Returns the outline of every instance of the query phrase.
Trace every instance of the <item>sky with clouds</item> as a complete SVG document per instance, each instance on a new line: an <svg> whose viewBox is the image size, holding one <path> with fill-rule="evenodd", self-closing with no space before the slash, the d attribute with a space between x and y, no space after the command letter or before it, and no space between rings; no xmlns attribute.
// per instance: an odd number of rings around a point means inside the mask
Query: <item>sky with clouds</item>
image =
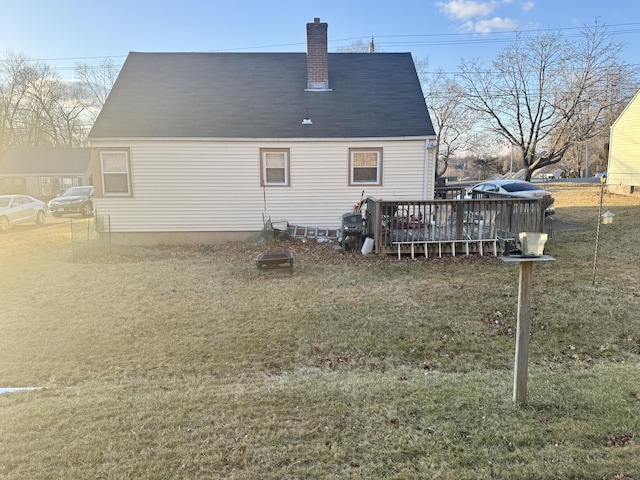
<svg viewBox="0 0 640 480"><path fill-rule="evenodd" d="M435 4L441 12L454 22L460 22L459 28L460 32L487 33L506 30L510 31L523 28L523 22L516 17L514 18L500 15L502 8L515 3L509 0L482 2L476 1L453 0L446 2L439 2ZM517 2L517 6L521 11L522 16L535 7L535 3L531 1Z"/></svg>
<svg viewBox="0 0 640 480"><path fill-rule="evenodd" d="M417 58L429 60L429 70L456 71L462 59L480 58L489 61L513 39L516 30L533 33L546 29L559 29L570 34L587 25L606 25L613 38L626 44L624 61L640 65L640 3L627 0L432 0L325 0L318 2L295 0L184 0L180 1L114 0L107 2L90 2L75 0L29 0L17 1L0 0L3 4L0 19L0 54L9 51L24 53L31 58L43 59L57 68L63 76L72 76L75 62L97 64L106 56L121 64L129 51L305 51L305 24L317 17L329 24L329 49L334 51L358 41L367 43L373 38L377 49L389 52L410 52Z"/></svg>

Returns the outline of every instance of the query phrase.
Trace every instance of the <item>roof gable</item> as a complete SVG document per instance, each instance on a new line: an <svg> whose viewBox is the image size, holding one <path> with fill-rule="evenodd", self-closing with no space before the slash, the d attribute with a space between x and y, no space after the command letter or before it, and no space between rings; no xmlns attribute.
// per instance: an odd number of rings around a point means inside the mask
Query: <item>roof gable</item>
<svg viewBox="0 0 640 480"><path fill-rule="evenodd" d="M627 111L631 110L636 106L636 102L640 101L640 100L637 99L640 98L640 90L638 90L624 108L623 110L617 118L612 124L612 128L616 126L619 122L621 122L627 113Z"/></svg>
<svg viewBox="0 0 640 480"><path fill-rule="evenodd" d="M328 55L330 91L307 91L307 59L305 53L130 53L114 86L90 134L90 139L117 137L153 138L323 138L397 137L432 136L434 132L411 55L378 53L374 54L338 53ZM303 118L309 118L313 124L302 125Z"/></svg>

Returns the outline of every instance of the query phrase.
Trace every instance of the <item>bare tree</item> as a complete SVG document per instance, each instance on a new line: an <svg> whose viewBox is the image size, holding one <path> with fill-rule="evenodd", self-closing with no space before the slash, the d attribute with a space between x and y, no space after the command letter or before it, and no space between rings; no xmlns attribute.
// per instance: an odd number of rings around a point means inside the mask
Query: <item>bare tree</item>
<svg viewBox="0 0 640 480"><path fill-rule="evenodd" d="M99 66L94 66L84 63L76 63L75 72L76 77L87 90L90 94L93 106L99 109L103 107L119 73L120 67L114 63L111 58L105 58Z"/></svg>
<svg viewBox="0 0 640 480"><path fill-rule="evenodd" d="M463 97L461 88L454 78L440 70L430 76L426 75L422 80L423 90L432 121L436 131L436 176L444 175L448 167L450 159L454 156L456 152L467 148L467 144L471 137L470 133L473 122L469 111L463 103Z"/></svg>
<svg viewBox="0 0 640 480"><path fill-rule="evenodd" d="M9 51L4 58L0 59L0 157L12 146L20 143L20 138L24 132L23 128L24 105L29 86L38 76L34 67L26 56Z"/></svg>
<svg viewBox="0 0 640 480"><path fill-rule="evenodd" d="M559 33L550 32L530 38L518 33L515 41L496 57L490 70L477 61L464 61L461 67L461 79L465 93L464 100L468 108L479 117L486 132L505 139L512 146L524 165L527 181L537 169L559 163L572 146L588 141L610 125L610 112L629 99L619 81L631 68L622 63L619 56L622 45L611 40L605 29L597 24L593 27L585 27L577 39L567 39Z"/></svg>
<svg viewBox="0 0 640 480"><path fill-rule="evenodd" d="M45 64L38 63L38 68L33 72L34 76L26 86L26 93L22 108L24 113L23 120L24 140L27 146L57 146L62 144L59 130L56 123L55 117L62 98L63 87L58 75L51 67Z"/></svg>
<svg viewBox="0 0 640 480"><path fill-rule="evenodd" d="M380 50L375 45L375 41L373 36L369 42L365 42L361 39L358 39L351 43L350 45L346 46L337 47L336 51L339 53L374 53Z"/></svg>
<svg viewBox="0 0 640 480"><path fill-rule="evenodd" d="M66 81L60 83L60 88L58 101L51 113L52 121L56 126L57 133L56 138L58 145L70 147L77 147L86 145L88 132L90 127L95 119L92 106L88 101L86 97L86 89L76 81Z"/></svg>
<svg viewBox="0 0 640 480"><path fill-rule="evenodd" d="M0 157L10 148L15 146L32 147L52 146L57 147L73 147L85 145L90 119L87 114L89 107L85 98L85 93L77 81L61 79L56 70L44 62L30 59L25 55L8 52L4 58L0 59Z"/></svg>
<svg viewBox="0 0 640 480"><path fill-rule="evenodd" d="M481 157L474 158L472 161L473 172L477 175L478 179L482 179L487 178L493 174L495 174L498 169L498 164L499 162L497 158L493 156L491 157Z"/></svg>

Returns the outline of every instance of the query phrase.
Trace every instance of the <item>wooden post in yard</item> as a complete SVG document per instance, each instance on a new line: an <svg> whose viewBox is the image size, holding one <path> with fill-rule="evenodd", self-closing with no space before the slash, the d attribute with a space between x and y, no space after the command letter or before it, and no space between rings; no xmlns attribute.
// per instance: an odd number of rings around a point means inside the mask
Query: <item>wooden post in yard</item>
<svg viewBox="0 0 640 480"><path fill-rule="evenodd" d="M533 262L520 262L519 276L516 341L514 375L513 401L518 406L524 406L526 403L526 388L528 376L528 360L530 333L530 312Z"/></svg>
<svg viewBox="0 0 640 480"><path fill-rule="evenodd" d="M528 362L531 322L530 314L531 298L531 292L533 281L533 263L543 261L554 261L555 258L545 255L534 257L508 256L501 258L508 263L519 263L519 275L516 342L515 353L514 378L513 399L516 407L522 407L526 405L526 389L528 377Z"/></svg>

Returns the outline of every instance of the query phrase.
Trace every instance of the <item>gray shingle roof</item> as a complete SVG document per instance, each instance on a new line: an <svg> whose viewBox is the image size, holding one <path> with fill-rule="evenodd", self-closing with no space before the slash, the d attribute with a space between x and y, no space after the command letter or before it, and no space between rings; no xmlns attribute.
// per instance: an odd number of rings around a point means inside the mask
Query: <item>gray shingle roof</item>
<svg viewBox="0 0 640 480"><path fill-rule="evenodd" d="M270 138L424 137L435 134L421 90L411 55L407 53L329 53L329 91L305 91L307 84L306 53L130 53L108 99L90 133L90 139L115 137ZM307 116L312 119L313 125L302 125L302 119Z"/></svg>
<svg viewBox="0 0 640 480"><path fill-rule="evenodd" d="M89 148L13 148L6 153L5 158L0 161L0 175L56 175L83 174L88 171L91 159Z"/></svg>

